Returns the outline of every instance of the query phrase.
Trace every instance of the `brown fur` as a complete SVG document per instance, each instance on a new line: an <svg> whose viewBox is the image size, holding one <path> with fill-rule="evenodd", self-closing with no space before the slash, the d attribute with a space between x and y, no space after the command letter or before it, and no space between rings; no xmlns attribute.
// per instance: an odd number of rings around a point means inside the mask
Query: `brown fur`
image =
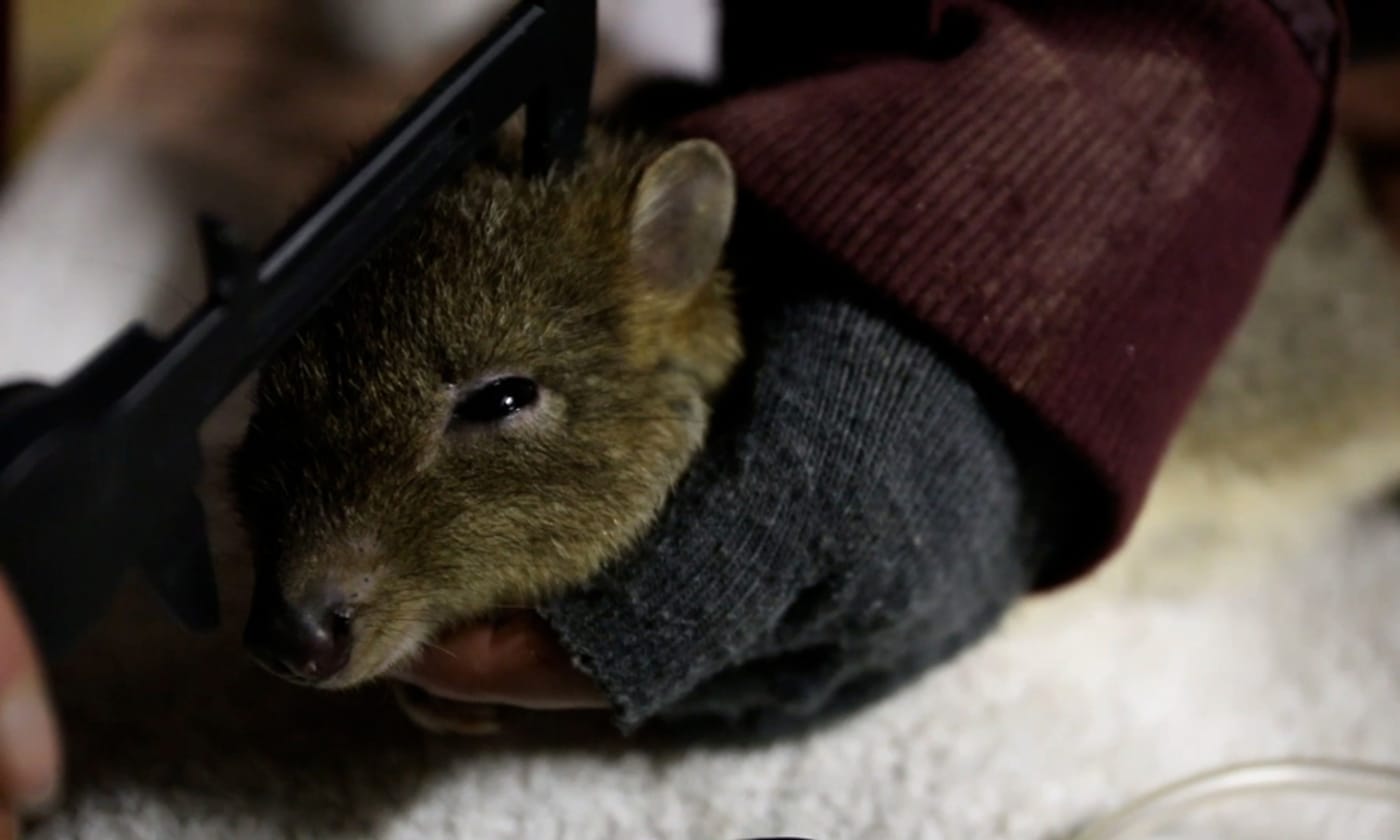
<svg viewBox="0 0 1400 840"><path fill-rule="evenodd" d="M519 172L514 142L440 193L353 276L343 290L262 373L249 434L234 458L234 490L263 575L292 603L329 583L348 597L354 610L353 647L349 666L323 686L341 687L372 679L402 661L447 626L503 606L530 604L592 575L639 538L702 443L712 399L741 357L738 325L730 299L730 279L712 253L684 246L698 233L722 249L733 207L733 176L718 149L702 142L673 147L593 133L580 166L568 174L527 181ZM454 388L501 373L527 375L538 381L544 396L530 422L448 431Z"/></svg>

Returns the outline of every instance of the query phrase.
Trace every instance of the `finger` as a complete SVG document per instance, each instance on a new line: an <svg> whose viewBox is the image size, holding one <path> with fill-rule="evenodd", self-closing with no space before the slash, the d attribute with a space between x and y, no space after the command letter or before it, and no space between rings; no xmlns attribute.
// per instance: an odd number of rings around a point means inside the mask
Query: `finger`
<svg viewBox="0 0 1400 840"><path fill-rule="evenodd" d="M575 667L546 624L532 611L515 611L500 621L475 623L453 633L430 649L398 678L441 698L463 702L502 704L533 709L605 709L609 703L592 679Z"/></svg>
<svg viewBox="0 0 1400 840"><path fill-rule="evenodd" d="M19 836L19 829L17 817L12 811L0 805L0 840L16 840Z"/></svg>
<svg viewBox="0 0 1400 840"><path fill-rule="evenodd" d="M60 770L60 748L57 725L52 712L28 632L7 582L0 580L0 796L5 802L26 811L44 808L57 793Z"/></svg>

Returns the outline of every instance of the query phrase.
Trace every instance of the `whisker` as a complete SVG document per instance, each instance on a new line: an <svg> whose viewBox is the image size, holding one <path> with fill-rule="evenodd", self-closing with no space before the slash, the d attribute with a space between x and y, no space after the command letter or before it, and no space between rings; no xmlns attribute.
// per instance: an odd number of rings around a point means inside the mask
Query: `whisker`
<svg viewBox="0 0 1400 840"><path fill-rule="evenodd" d="M430 648L438 651L450 657L456 659L460 657L455 652L439 644L430 641L423 643L422 647Z"/></svg>

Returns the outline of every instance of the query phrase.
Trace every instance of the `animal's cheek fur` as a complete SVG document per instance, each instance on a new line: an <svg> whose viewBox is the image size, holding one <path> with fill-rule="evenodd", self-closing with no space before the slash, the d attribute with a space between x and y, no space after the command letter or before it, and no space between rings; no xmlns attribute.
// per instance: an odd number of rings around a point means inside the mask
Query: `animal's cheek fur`
<svg viewBox="0 0 1400 840"><path fill-rule="evenodd" d="M345 669L324 687L344 688L377 679L406 662L443 633L464 622L485 617L502 606L523 606L529 601L525 593L538 587L538 569L510 562L495 562L474 552L467 555L389 559L373 596L356 609L350 660Z"/></svg>
<svg viewBox="0 0 1400 840"><path fill-rule="evenodd" d="M428 605L410 599L380 598L363 605L356 613L353 642L347 666L326 684L326 688L347 688L377 679L412 658L445 627L439 620L434 620Z"/></svg>
<svg viewBox="0 0 1400 840"><path fill-rule="evenodd" d="M468 572L473 564L468 558L441 551L427 555L418 550L408 553L379 543L374 551L355 551L355 542L369 546L370 541L341 539L317 552L324 559L287 559L286 576L294 591L309 580L312 586L334 585L347 596L352 615L350 657L345 669L325 684L326 688L345 688L379 678L388 671L416 654L423 646L469 614L483 613L491 595L475 584L479 577Z"/></svg>

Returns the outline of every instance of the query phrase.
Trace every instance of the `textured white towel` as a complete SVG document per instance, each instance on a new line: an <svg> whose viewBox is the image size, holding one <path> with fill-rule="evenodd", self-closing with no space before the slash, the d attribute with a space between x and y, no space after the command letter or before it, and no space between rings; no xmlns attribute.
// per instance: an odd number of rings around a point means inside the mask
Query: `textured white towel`
<svg viewBox="0 0 1400 840"><path fill-rule="evenodd" d="M1191 592L1120 586L1126 563L1077 589L1026 606L994 638L895 697L816 737L751 751L700 749L660 754L613 745L503 748L460 739L435 741L408 729L379 692L328 696L280 684L245 663L233 639L190 641L161 624L144 598L65 670L60 682L74 753L72 790L64 809L33 836L44 838L270 837L501 838L734 838L772 834L830 838L1060 838L1074 824L1157 785L1222 762L1302 754L1400 762L1400 619L1400 517L1378 510L1346 522L1343 528L1241 571L1200 577ZM1378 838L1400 836L1400 809L1331 806L1304 809L1287 800L1231 808L1254 825L1251 833L1189 835L1198 838Z"/></svg>

